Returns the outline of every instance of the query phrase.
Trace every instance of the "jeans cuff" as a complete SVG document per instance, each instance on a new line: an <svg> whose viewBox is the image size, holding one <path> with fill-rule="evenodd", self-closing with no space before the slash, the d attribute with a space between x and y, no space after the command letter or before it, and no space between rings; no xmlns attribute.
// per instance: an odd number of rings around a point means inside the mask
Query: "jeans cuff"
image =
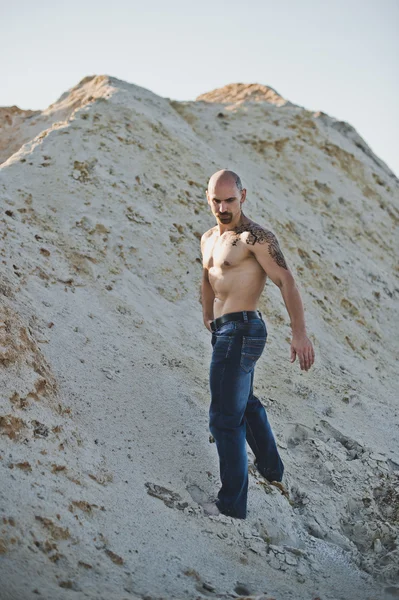
<svg viewBox="0 0 399 600"><path fill-rule="evenodd" d="M234 511L227 509L222 509L220 502L220 500L219 499L216 503L216 505L220 512L225 515L234 518L246 519L246 513L245 516L238 516Z"/></svg>

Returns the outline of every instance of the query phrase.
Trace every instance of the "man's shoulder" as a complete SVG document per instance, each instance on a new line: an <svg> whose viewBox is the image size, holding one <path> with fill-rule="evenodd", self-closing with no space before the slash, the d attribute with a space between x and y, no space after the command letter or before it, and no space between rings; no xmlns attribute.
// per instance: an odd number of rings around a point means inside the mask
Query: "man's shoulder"
<svg viewBox="0 0 399 600"><path fill-rule="evenodd" d="M259 243L269 243L273 241L275 237L274 233L270 229L267 225L263 225L256 222L250 219L249 219L243 223L236 228L235 232L240 235L241 239L248 244L253 245L258 242Z"/></svg>
<svg viewBox="0 0 399 600"><path fill-rule="evenodd" d="M214 226L214 227L210 229L203 233L203 234L201 237L201 243L205 242L208 238L212 236L215 231L217 230L217 226Z"/></svg>

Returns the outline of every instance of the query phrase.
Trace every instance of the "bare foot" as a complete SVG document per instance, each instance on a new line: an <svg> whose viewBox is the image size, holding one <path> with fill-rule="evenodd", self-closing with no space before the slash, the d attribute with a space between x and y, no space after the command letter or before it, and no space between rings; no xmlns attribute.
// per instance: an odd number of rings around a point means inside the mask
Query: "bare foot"
<svg viewBox="0 0 399 600"><path fill-rule="evenodd" d="M276 481L271 481L270 484L278 488L285 497L289 498L289 495L288 491L284 485L280 482Z"/></svg>
<svg viewBox="0 0 399 600"><path fill-rule="evenodd" d="M214 502L206 502L202 504L202 506L206 515L217 516L221 514L219 510Z"/></svg>
<svg viewBox="0 0 399 600"><path fill-rule="evenodd" d="M287 489L286 488L281 482L273 480L274 481L269 481L259 470L256 459L253 465L258 473L259 473L264 477L266 481L262 481L258 482L261 483L266 488L271 485L276 486L285 497L289 498L289 494Z"/></svg>

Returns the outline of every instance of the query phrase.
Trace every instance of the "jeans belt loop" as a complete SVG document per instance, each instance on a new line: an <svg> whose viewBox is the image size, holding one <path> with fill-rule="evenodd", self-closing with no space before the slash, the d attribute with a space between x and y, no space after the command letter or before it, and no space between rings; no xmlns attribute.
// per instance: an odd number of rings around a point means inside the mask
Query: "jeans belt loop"
<svg viewBox="0 0 399 600"><path fill-rule="evenodd" d="M248 322L248 318L247 311L243 311L244 322L246 323Z"/></svg>

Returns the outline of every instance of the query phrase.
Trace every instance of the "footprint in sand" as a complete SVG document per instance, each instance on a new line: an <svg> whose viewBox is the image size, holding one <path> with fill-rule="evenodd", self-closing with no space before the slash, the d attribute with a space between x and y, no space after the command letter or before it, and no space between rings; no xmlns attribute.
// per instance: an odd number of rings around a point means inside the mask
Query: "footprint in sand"
<svg viewBox="0 0 399 600"><path fill-rule="evenodd" d="M182 502L181 496L177 493L164 487L151 482L146 482L145 485L147 489L148 494L162 500L166 506L180 510L184 510L188 506L188 502Z"/></svg>
<svg viewBox="0 0 399 600"><path fill-rule="evenodd" d="M361 456L365 452L365 448L361 444L355 440L345 435L337 429L332 426L329 422L325 420L321 420L320 423L325 432L327 436L331 436L337 441L344 447L348 454L348 460L352 460Z"/></svg>

